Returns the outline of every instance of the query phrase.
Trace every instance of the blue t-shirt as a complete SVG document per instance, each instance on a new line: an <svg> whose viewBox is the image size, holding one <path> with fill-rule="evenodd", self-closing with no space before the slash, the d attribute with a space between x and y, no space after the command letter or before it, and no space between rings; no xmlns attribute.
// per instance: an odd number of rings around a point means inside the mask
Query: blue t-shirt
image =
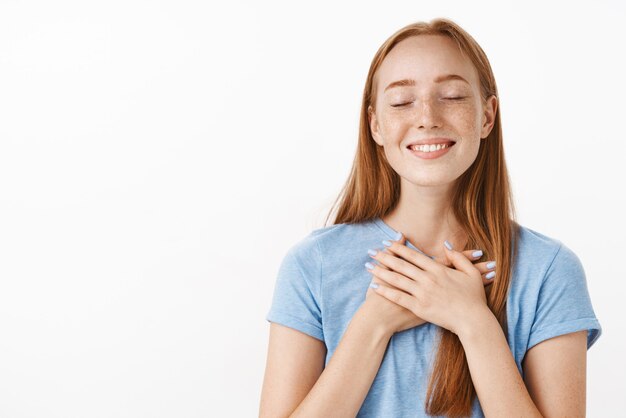
<svg viewBox="0 0 626 418"><path fill-rule="evenodd" d="M367 249L383 249L382 240L392 239L397 232L379 218L372 221L353 224L338 224L317 229L291 247L284 258L277 274L272 303L265 320L290 327L323 341L327 348L325 364L329 362L354 314L364 301L372 277L363 264L372 260L367 253ZM592 306L582 265L575 253L559 241L525 227L520 226L518 254L513 261L513 272L507 301L508 343L519 370L523 377L521 363L525 354L531 347L549 338L587 329L587 349L591 347L603 332ZM439 326L428 323L392 335L377 375L356 417L427 417L424 408L427 385L433 363ZM473 406L473 417L485 417L476 396ZM415 248L407 239L407 247Z"/></svg>

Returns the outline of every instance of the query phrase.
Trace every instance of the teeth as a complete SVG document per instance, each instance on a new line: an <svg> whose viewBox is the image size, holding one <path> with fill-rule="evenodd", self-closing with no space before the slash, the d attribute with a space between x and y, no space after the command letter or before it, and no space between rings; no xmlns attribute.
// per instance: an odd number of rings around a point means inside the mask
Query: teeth
<svg viewBox="0 0 626 418"><path fill-rule="evenodd" d="M428 145L416 145L409 147L413 150L423 152L431 152L435 151L449 147L449 145L447 144L432 144Z"/></svg>

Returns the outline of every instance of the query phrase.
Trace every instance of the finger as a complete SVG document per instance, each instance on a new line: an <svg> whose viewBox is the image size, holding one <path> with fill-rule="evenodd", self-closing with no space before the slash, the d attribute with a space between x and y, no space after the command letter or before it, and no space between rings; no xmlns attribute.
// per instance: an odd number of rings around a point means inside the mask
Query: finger
<svg viewBox="0 0 626 418"><path fill-rule="evenodd" d="M475 261L480 259L483 255L483 251L478 249L472 250L466 250L461 252L464 256L470 260ZM437 258L432 256L428 256L432 259L445 266L449 267L453 266L452 262L446 258ZM411 249L412 244L408 241L406 241L406 245ZM414 248L423 254L425 254L418 249L414 247ZM473 264L476 266L479 264Z"/></svg>
<svg viewBox="0 0 626 418"><path fill-rule="evenodd" d="M483 282L482 284L486 286L493 283L493 278L495 277L495 261L489 261L485 262L475 263L474 267L480 271ZM483 255L482 250L470 250L462 251L461 253L471 260L476 260L480 259ZM493 270L494 274L490 274Z"/></svg>
<svg viewBox="0 0 626 418"><path fill-rule="evenodd" d="M474 266L483 274L487 273L491 271L495 270L496 265L495 261L489 261L485 262L475 263Z"/></svg>
<svg viewBox="0 0 626 418"><path fill-rule="evenodd" d="M366 265L367 270L374 275L374 277L396 288L404 291L408 294L412 294L416 292L417 288L417 282L401 274L394 271L380 269L378 265Z"/></svg>
<svg viewBox="0 0 626 418"><path fill-rule="evenodd" d="M389 251L383 251L367 250L370 257L378 262L380 266L384 266L387 270L392 270L412 280L417 280L419 276L423 273L423 271L411 263L397 256L393 253Z"/></svg>
<svg viewBox="0 0 626 418"><path fill-rule="evenodd" d="M377 275L372 274L371 278L372 277L368 291L373 291L373 289L370 289L373 287L372 284L380 285L386 283L385 281L376 276ZM392 285L388 284L386 286L393 287Z"/></svg>
<svg viewBox="0 0 626 418"><path fill-rule="evenodd" d="M481 276L484 284L489 284L493 283L495 276L497 275L496 270L496 261L487 261L489 262L479 263L474 266L477 266L481 272Z"/></svg>
<svg viewBox="0 0 626 418"><path fill-rule="evenodd" d="M415 250L429 257L434 260L435 258L436 257L432 256L426 254L418 248L411 243L410 241L405 239L405 242L404 242L406 246Z"/></svg>
<svg viewBox="0 0 626 418"><path fill-rule="evenodd" d="M381 295L387 299L403 307L416 314L414 307L414 303L415 301L413 297L400 290L394 289L382 284L372 290Z"/></svg>
<svg viewBox="0 0 626 418"><path fill-rule="evenodd" d="M460 252L464 255L470 260L474 261L480 259L483 255L483 251L478 249L473 249L475 250L467 250Z"/></svg>
<svg viewBox="0 0 626 418"><path fill-rule="evenodd" d="M402 233L398 232L398 234L394 240L401 243L405 243L406 242L406 238L404 237ZM388 247L384 247L380 250L375 250L386 254L391 254L393 253L386 248ZM389 270L389 268L383 264L382 265L379 261L378 265L379 265L383 268ZM385 242L386 240L382 241Z"/></svg>
<svg viewBox="0 0 626 418"><path fill-rule="evenodd" d="M387 283L374 275L372 275L372 279L369 286L368 291L373 291L373 287L372 284L379 285ZM392 285L387 284L387 286L394 288Z"/></svg>
<svg viewBox="0 0 626 418"><path fill-rule="evenodd" d="M483 282L483 284L487 285L493 283L496 275L496 273L495 271L491 271L487 273L481 275Z"/></svg>
<svg viewBox="0 0 626 418"><path fill-rule="evenodd" d="M447 267L453 268L454 267L450 260L444 257L445 258L433 258L436 262Z"/></svg>
<svg viewBox="0 0 626 418"><path fill-rule="evenodd" d="M445 250L446 255L452 262L456 269L464 272L472 277L477 276L478 271L472 262L465 257L461 252L455 251L452 247L448 247L449 243L446 239L443 246Z"/></svg>
<svg viewBox="0 0 626 418"><path fill-rule="evenodd" d="M383 241L383 243L391 253L395 254L419 268L423 270L429 270L441 264L422 253L417 251L416 251L397 241Z"/></svg>
<svg viewBox="0 0 626 418"><path fill-rule="evenodd" d="M446 253L454 265L457 269L463 271L469 275L475 274L475 270L479 271L481 275L482 281L485 286L493 283L495 275L495 261L473 264L465 257L464 257L462 252L448 249L444 244Z"/></svg>
<svg viewBox="0 0 626 418"><path fill-rule="evenodd" d="M376 263L378 264L374 264L376 265L383 269L388 270L390 270L390 268L383 264L379 263Z"/></svg>

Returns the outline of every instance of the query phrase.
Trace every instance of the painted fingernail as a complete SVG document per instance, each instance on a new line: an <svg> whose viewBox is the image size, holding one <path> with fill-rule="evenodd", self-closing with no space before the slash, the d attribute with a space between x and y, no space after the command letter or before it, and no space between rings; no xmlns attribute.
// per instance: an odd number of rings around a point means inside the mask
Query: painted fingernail
<svg viewBox="0 0 626 418"><path fill-rule="evenodd" d="M379 284L373 282L372 281L369 285L370 288L374 288L374 289L379 287Z"/></svg>
<svg viewBox="0 0 626 418"><path fill-rule="evenodd" d="M487 263L486 266L488 269L492 269L495 268L496 264L495 261L491 261Z"/></svg>
<svg viewBox="0 0 626 418"><path fill-rule="evenodd" d="M369 249L368 252L369 255L374 256L377 254L377 251L372 249Z"/></svg>
<svg viewBox="0 0 626 418"><path fill-rule="evenodd" d="M395 236L394 235L394 240L396 240L396 241L400 239L402 237L402 233L401 232L397 232Z"/></svg>
<svg viewBox="0 0 626 418"><path fill-rule="evenodd" d="M491 272L490 272L484 276L488 279L492 279L495 275L495 272L493 271Z"/></svg>
<svg viewBox="0 0 626 418"><path fill-rule="evenodd" d="M451 244L446 240L445 239L444 244L446 247L447 248L450 250L454 249L453 248Z"/></svg>
<svg viewBox="0 0 626 418"><path fill-rule="evenodd" d="M390 247L392 245L390 241L386 240L384 240L382 241L383 245L384 245L388 247Z"/></svg>
<svg viewBox="0 0 626 418"><path fill-rule="evenodd" d="M472 256L475 258L481 257L483 254L482 250L477 250L472 253Z"/></svg>
<svg viewBox="0 0 626 418"><path fill-rule="evenodd" d="M368 262L367 263L366 261L365 266L368 270L370 270L374 268L374 265L372 263Z"/></svg>

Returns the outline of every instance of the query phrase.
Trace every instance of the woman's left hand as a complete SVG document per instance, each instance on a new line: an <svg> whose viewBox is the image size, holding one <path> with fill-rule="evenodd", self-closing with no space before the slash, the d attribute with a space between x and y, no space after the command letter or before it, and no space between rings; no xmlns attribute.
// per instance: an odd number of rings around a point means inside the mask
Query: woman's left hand
<svg viewBox="0 0 626 418"><path fill-rule="evenodd" d="M400 243L404 237L396 241L391 241L391 246L386 247L388 252L379 251L372 257L387 268L375 268L370 271L377 279L396 288L382 285L374 290L387 299L413 312L416 316L458 334L472 325L473 318L490 310L487 305L482 275L475 265L461 252L450 250L444 245L446 255L456 269L448 267L431 259L431 258Z"/></svg>

